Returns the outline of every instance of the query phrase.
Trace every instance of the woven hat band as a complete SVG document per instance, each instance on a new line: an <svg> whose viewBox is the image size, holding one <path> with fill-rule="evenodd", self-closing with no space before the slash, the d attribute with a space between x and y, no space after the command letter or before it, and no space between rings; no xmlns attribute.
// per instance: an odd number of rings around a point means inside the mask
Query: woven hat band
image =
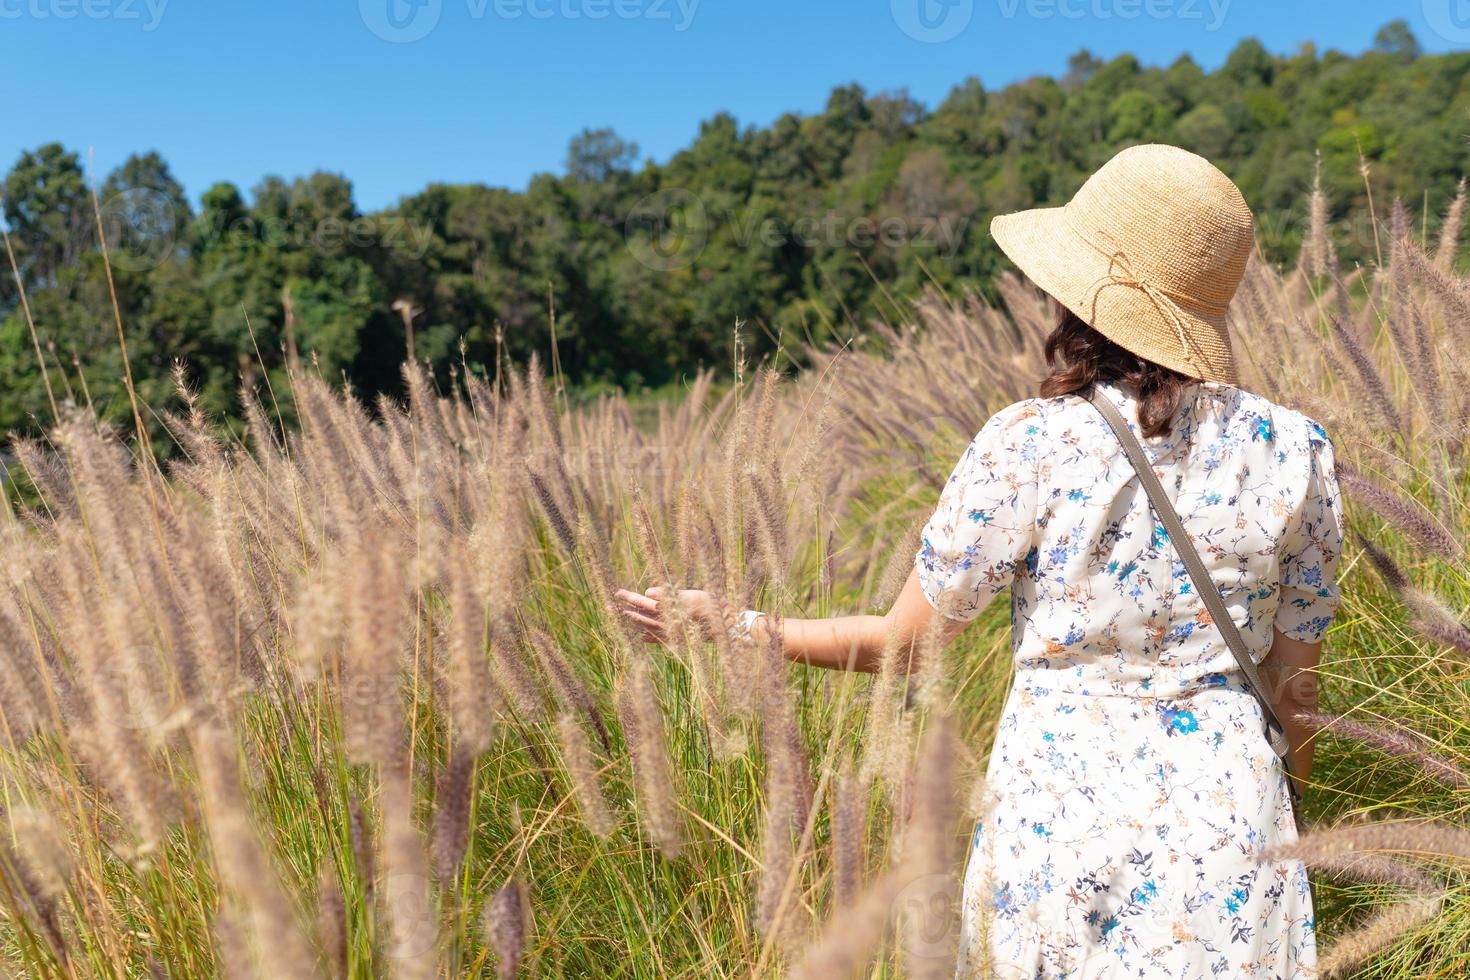
<svg viewBox="0 0 1470 980"><path fill-rule="evenodd" d="M1233 350L1228 331L1223 323L1217 325L1196 317L1155 290L1150 290L1123 277L1125 281L1107 280L1076 301L1075 312L1079 306L1096 320L1094 327L1121 347L1151 361L1193 377L1236 383ZM1085 321L1089 316L1079 313Z"/></svg>
<svg viewBox="0 0 1470 980"><path fill-rule="evenodd" d="M1063 209L1069 226L1084 241L1106 257L1123 250L1136 273L1188 304L1224 312L1242 276L1254 242L1253 221L1237 191L1222 203L1219 195L1171 194L1168 207L1157 204L1163 187L1150 188L1144 200L1123 197L1105 186L1086 194L1095 184L1092 180ZM1139 229L1149 229L1153 234L1139 235Z"/></svg>
<svg viewBox="0 0 1470 980"><path fill-rule="evenodd" d="M1229 301L1229 296L1221 304L1190 294L1194 279L1181 271L1166 264L1161 267L1157 261L1127 250L1106 230L1079 227L1071 207L1063 207L1063 212L1072 231L1079 241L1086 245L1108 262L1109 267L1105 277L1119 283L1114 274L1120 272L1128 284L1136 284L1139 288L1160 293L1176 306L1183 304L1193 308L1197 314L1223 315Z"/></svg>

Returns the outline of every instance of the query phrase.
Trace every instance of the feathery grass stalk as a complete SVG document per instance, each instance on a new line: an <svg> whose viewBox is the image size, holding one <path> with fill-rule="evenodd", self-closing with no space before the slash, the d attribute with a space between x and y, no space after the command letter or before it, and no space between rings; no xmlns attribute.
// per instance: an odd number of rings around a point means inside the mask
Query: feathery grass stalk
<svg viewBox="0 0 1470 980"><path fill-rule="evenodd" d="M1465 214L1467 183L1466 178L1461 177L1457 186L1456 194L1444 215L1434 259L1435 266L1444 272L1452 271L1457 252Z"/></svg>
<svg viewBox="0 0 1470 980"><path fill-rule="evenodd" d="M896 760L906 757L912 737L911 719L904 704L912 646L910 639L895 625L886 634L884 647L880 656L878 675L869 699L867 728L864 733L864 751L860 774L863 781L870 783L879 777L890 777L894 771ZM888 790L893 791L892 779L888 779Z"/></svg>
<svg viewBox="0 0 1470 980"><path fill-rule="evenodd" d="M70 959L57 911L57 900L34 875L34 868L23 856L14 852L6 841L0 840L0 892L4 893L11 908L22 914L16 916L15 928L22 935L21 942L26 942L33 932L38 930L47 947L44 953L36 949L37 956L45 958L49 973L52 969L51 960L65 973Z"/></svg>
<svg viewBox="0 0 1470 980"><path fill-rule="evenodd" d="M346 915L346 901L339 876L334 865L329 861L324 861L318 878L317 924L317 938L323 972L330 980L345 980L348 976L348 925Z"/></svg>
<svg viewBox="0 0 1470 980"><path fill-rule="evenodd" d="M1371 853L1346 852L1341 854L1325 855L1314 860L1314 868L1341 879L1385 885L1425 893L1442 890L1443 885L1432 877L1402 860Z"/></svg>
<svg viewBox="0 0 1470 980"><path fill-rule="evenodd" d="M1294 841L1267 848L1262 855L1263 860L1302 860L1311 865L1320 859L1327 859L1364 851L1404 853L1462 863L1470 863L1470 830L1435 822L1381 821L1314 830Z"/></svg>
<svg viewBox="0 0 1470 980"><path fill-rule="evenodd" d="M1393 944L1401 941L1439 913L1443 903L1440 895L1414 895L1401 902L1380 909L1359 927L1336 940L1322 955L1319 962L1319 973L1325 980L1352 975L1376 953Z"/></svg>
<svg viewBox="0 0 1470 980"><path fill-rule="evenodd" d="M1454 789L1470 790L1470 774L1439 758L1423 740L1411 733L1400 731L1389 731L1339 716L1318 712L1301 712L1296 717L1303 723L1318 729L1320 733L1328 733L1351 739L1412 762L1428 776Z"/></svg>
<svg viewBox="0 0 1470 980"><path fill-rule="evenodd" d="M851 764L847 762L839 776L833 798L831 823L833 878L833 903L838 908L849 907L855 902L863 882L868 788L860 779Z"/></svg>
<svg viewBox="0 0 1470 980"><path fill-rule="evenodd" d="M404 583L401 568L382 536L374 535L360 541L355 562L356 578L348 638L342 655L343 727L348 757L357 762L386 765L398 762L402 736L402 710L400 644L402 639Z"/></svg>
<svg viewBox="0 0 1470 980"><path fill-rule="evenodd" d="M451 754L447 765L440 773L436 788L431 841L431 851L434 869L441 882L450 883L457 874L466 854L469 842L471 797L478 760L478 751L464 743L458 743Z"/></svg>
<svg viewBox="0 0 1470 980"><path fill-rule="evenodd" d="M630 754L638 793L636 812L641 822L666 859L677 859L683 847L683 834L677 806L672 769L667 747L663 714L659 705L649 664L639 657L628 664L619 684L618 712Z"/></svg>
<svg viewBox="0 0 1470 980"><path fill-rule="evenodd" d="M1367 506L1426 550L1447 560L1460 561L1465 558L1464 545L1442 527L1426 509L1415 501L1398 495L1382 487L1364 475L1346 466L1338 466L1337 476L1342 488L1351 496Z"/></svg>
<svg viewBox="0 0 1470 980"><path fill-rule="evenodd" d="M888 931L893 907L907 885L907 876L899 871L887 871L865 888L859 896L826 926L816 941L804 951L791 974L792 980L839 980L864 976Z"/></svg>
<svg viewBox="0 0 1470 980"><path fill-rule="evenodd" d="M1319 278L1336 271L1337 261L1328 233L1328 203L1321 185L1321 157L1319 151L1315 159L1313 181L1309 197L1309 227L1301 255L1310 274Z"/></svg>
<svg viewBox="0 0 1470 980"><path fill-rule="evenodd" d="M485 651L485 623L484 608L471 580L468 555L461 552L455 555L451 572L451 619L449 692L450 696L450 714L459 741L471 753L483 752L490 745L498 699Z"/></svg>
<svg viewBox="0 0 1470 980"><path fill-rule="evenodd" d="M382 906L387 927L385 941L388 962L392 965L395 976L409 980L430 980L435 976L440 936L440 923L430 882L429 864L423 837L414 823L412 815L413 802L410 776L402 763L383 765L381 773L382 843L384 879Z"/></svg>
<svg viewBox="0 0 1470 980"><path fill-rule="evenodd" d="M576 553L576 540L561 503L557 499L541 475L533 472L528 475L531 487L547 521L561 547L569 554Z"/></svg>
<svg viewBox="0 0 1470 980"><path fill-rule="evenodd" d="M564 710L557 716L556 723L560 750L572 791L587 827L597 837L608 838L615 829L617 822L609 807L602 786L601 776L585 734L576 714Z"/></svg>
<svg viewBox="0 0 1470 980"><path fill-rule="evenodd" d="M611 744L605 723L591 691L578 675L576 670L561 653L554 639L542 628L534 627L528 632L529 644L536 655L543 674L549 680L553 692L563 711L574 711L583 715L596 733L604 751L610 751Z"/></svg>
<svg viewBox="0 0 1470 980"><path fill-rule="evenodd" d="M1359 545L1393 591L1411 611L1416 628L1427 637L1441 644L1452 648L1465 655L1470 655L1470 628L1463 623L1437 599L1412 585L1403 571L1384 551L1359 534Z"/></svg>
<svg viewBox="0 0 1470 980"><path fill-rule="evenodd" d="M485 910L484 929L497 957L497 976L502 980L513 980L519 972L527 943L527 925L529 900L524 884L517 878L494 892Z"/></svg>
<svg viewBox="0 0 1470 980"><path fill-rule="evenodd" d="M533 672L511 636L512 624L508 621L492 626L490 642L490 657L493 677L503 699L511 705L521 721L528 724L541 721L545 713L544 703Z"/></svg>
<svg viewBox="0 0 1470 980"><path fill-rule="evenodd" d="M904 890L899 909L899 924L906 975L917 978L953 977L958 951L958 915L956 888L961 860L956 831L960 813L955 764L957 753L953 721L939 712L930 716L914 769L914 801L912 815L901 840L901 859L909 864L913 880Z"/></svg>
<svg viewBox="0 0 1470 980"><path fill-rule="evenodd" d="M194 733L194 747L211 842L217 854L222 879L239 900L254 936L256 952L266 973L274 976L307 977L315 974L316 956L296 917L292 902L270 865L269 859L248 817L234 741L230 732L217 722L199 726Z"/></svg>
<svg viewBox="0 0 1470 980"><path fill-rule="evenodd" d="M629 662L636 642L626 621L618 612L614 597L615 585L604 547L587 513L582 512L576 530L578 554L582 561L588 584L604 615L602 633L610 642L610 651L619 662Z"/></svg>
<svg viewBox="0 0 1470 980"><path fill-rule="evenodd" d="M365 900L371 905L376 893L378 874L377 852L373 846L373 834L368 815L360 799L354 791L348 798L348 831L352 858L357 877L361 884Z"/></svg>
<svg viewBox="0 0 1470 980"><path fill-rule="evenodd" d="M1404 432L1403 421L1388 392L1386 384L1365 349L1339 319L1334 317L1329 320L1333 331L1346 352L1370 398L1370 403L1378 413L1380 422L1391 432Z"/></svg>

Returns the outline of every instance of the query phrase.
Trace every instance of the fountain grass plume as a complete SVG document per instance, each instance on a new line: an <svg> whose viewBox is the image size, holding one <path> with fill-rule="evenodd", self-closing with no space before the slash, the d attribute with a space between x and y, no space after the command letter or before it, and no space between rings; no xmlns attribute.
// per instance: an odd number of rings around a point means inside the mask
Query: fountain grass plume
<svg viewBox="0 0 1470 980"><path fill-rule="evenodd" d="M483 927L490 945L497 957L496 976L501 980L514 980L519 973L528 941L529 898L524 884L518 878L495 890L485 909Z"/></svg>
<svg viewBox="0 0 1470 980"><path fill-rule="evenodd" d="M441 770L436 784L430 849L433 867L441 882L450 884L458 872L467 852L471 829L470 824L471 799L480 752L470 745L462 742L455 745L446 764Z"/></svg>
<svg viewBox="0 0 1470 980"><path fill-rule="evenodd" d="M1380 908L1358 927L1338 938L1321 956L1318 966L1320 975L1324 980L1352 976L1376 954L1386 948L1402 941L1439 914L1443 905L1443 897L1437 894L1415 894L1401 902Z"/></svg>
<svg viewBox="0 0 1470 980"><path fill-rule="evenodd" d="M677 805L672 766L667 747L664 720L648 661L640 657L628 664L620 680L618 696L618 713L629 750L638 793L636 811L640 822L665 858L676 859L683 849L684 837Z"/></svg>
<svg viewBox="0 0 1470 980"><path fill-rule="evenodd" d="M1465 213L1467 182L1465 177L1461 177L1458 183L1455 196L1444 214L1434 258L1435 266L1442 271L1449 272L1453 268L1458 249Z"/></svg>
<svg viewBox="0 0 1470 980"><path fill-rule="evenodd" d="M1408 731L1386 729L1365 724L1343 716L1317 712L1301 712L1296 716L1301 722L1318 730L1318 734L1329 734L1351 739L1384 752L1410 761L1428 777L1456 790L1470 790L1470 774L1439 757L1422 738Z"/></svg>
<svg viewBox="0 0 1470 980"><path fill-rule="evenodd" d="M318 877L317 900L317 942L322 972L330 980L347 980L349 965L348 947L349 935L346 901L341 881L334 863L324 859Z"/></svg>
<svg viewBox="0 0 1470 980"><path fill-rule="evenodd" d="M1357 542L1395 594L1410 610L1415 626L1425 637L1455 650L1461 655L1470 655L1470 629L1449 610L1440 599L1414 586L1400 567L1385 551L1359 533Z"/></svg>
<svg viewBox="0 0 1470 980"><path fill-rule="evenodd" d="M1395 494L1349 466L1340 464L1337 468L1337 477L1342 487L1352 498L1370 509L1430 553L1450 561L1462 561L1466 557L1463 543L1450 533L1418 501Z"/></svg>
<svg viewBox="0 0 1470 980"><path fill-rule="evenodd" d="M606 725L593 694L568 658L564 656L557 643L545 630L538 626L531 626L526 633L527 641L535 654L543 675L549 682L552 691L563 712L574 711L582 715L593 728L604 751L610 751L611 745Z"/></svg>
<svg viewBox="0 0 1470 980"><path fill-rule="evenodd" d="M461 550L451 551L453 564L450 569L449 712L458 742L472 753L484 751L492 741L495 716L499 708L499 696L486 653L486 621L483 601L479 596L472 580L468 554Z"/></svg>
<svg viewBox="0 0 1470 980"><path fill-rule="evenodd" d="M838 778L833 798L830 820L832 845L833 887L833 903L838 908L853 906L862 887L865 869L868 788L859 777L851 761L844 763Z"/></svg>
<svg viewBox="0 0 1470 980"><path fill-rule="evenodd" d="M1439 822L1418 820L1359 822L1313 830L1292 841L1272 846L1262 852L1262 860L1301 860L1312 866L1319 860L1340 858L1344 855L1363 852L1380 852L1410 855L1422 859L1433 859L1460 865L1470 864L1470 831Z"/></svg>
<svg viewBox="0 0 1470 980"><path fill-rule="evenodd" d="M1347 354L1368 396L1368 402L1377 413L1381 424L1390 432L1404 432L1404 426L1402 418L1390 395L1384 378L1363 346L1350 330L1338 318L1334 317L1329 320L1333 332Z"/></svg>
<svg viewBox="0 0 1470 980"><path fill-rule="evenodd" d="M609 806L603 788L601 772L597 764L577 714L570 711L562 711L556 718L556 727L562 760L572 792L587 827L595 836L606 839L616 830L617 821Z"/></svg>
<svg viewBox="0 0 1470 980"><path fill-rule="evenodd" d="M866 976L873 960L890 929L893 907L907 885L906 875L898 871L887 871L867 886L841 914L833 918L822 931L815 942L802 952L790 975L793 980L842 980Z"/></svg>

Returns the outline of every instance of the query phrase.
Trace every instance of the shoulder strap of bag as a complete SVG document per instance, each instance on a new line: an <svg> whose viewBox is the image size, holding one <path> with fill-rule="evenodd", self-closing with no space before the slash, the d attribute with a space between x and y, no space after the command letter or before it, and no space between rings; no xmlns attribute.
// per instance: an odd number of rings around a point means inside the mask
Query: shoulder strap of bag
<svg viewBox="0 0 1470 980"><path fill-rule="evenodd" d="M1288 742L1284 729L1265 695L1259 672L1202 559L1169 500L1142 447L1113 401L1095 384L1085 397L1102 415L1120 442L1145 491L1187 571L1197 593L1201 598L1244 674L1251 692L1259 703L1266 723L1266 734L1272 749L1281 760L1288 776L1287 782L1294 799L1299 794L1287 760Z"/></svg>

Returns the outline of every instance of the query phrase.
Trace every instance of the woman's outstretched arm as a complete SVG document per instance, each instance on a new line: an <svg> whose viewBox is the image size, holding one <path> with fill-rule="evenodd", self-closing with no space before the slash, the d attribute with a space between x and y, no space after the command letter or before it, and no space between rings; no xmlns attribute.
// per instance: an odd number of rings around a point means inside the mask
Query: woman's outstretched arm
<svg viewBox="0 0 1470 980"><path fill-rule="evenodd" d="M916 667L915 650L922 649L933 630L932 643L940 649L1006 587L1023 567L1035 539L1038 510L1038 459L1045 436L1036 399L1014 403L991 416L961 456L946 481L934 511L921 530L914 568L891 608L883 616L856 616L809 620L758 618L752 628L758 639L770 639L767 629L780 628L782 649L790 660L816 667L872 672L878 669L891 634L904 666ZM646 594L622 589L616 594L624 615L652 642L667 642L666 627L658 605L672 597L657 587ZM719 621L709 595L696 589L678 592L679 606L709 633Z"/></svg>
<svg viewBox="0 0 1470 980"><path fill-rule="evenodd" d="M789 660L815 667L871 672L877 671L890 631L895 631L899 652L907 657L909 670L915 668L914 653L928 630L938 627L937 642L942 646L965 628L968 622L946 618L935 624L937 613L922 592L916 573L912 572L887 614L845 616L822 619L780 619L782 649ZM621 589L615 594L623 604L621 613L640 630L647 642L667 642L667 627L659 606L669 598L665 589L653 588L644 593ZM708 630L715 621L713 605L708 593L698 590L682 590L678 602ZM773 618L761 616L751 626L757 641L769 641L769 630L779 625Z"/></svg>

